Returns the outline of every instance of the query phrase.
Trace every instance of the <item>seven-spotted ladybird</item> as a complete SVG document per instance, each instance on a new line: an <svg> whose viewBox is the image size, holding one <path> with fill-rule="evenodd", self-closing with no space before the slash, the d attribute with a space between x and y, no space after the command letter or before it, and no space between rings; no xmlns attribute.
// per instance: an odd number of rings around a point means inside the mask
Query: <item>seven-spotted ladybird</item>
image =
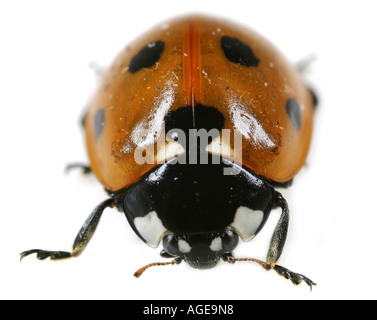
<svg viewBox="0 0 377 320"><path fill-rule="evenodd" d="M156 265L178 264L183 260L195 268L212 268L222 259L227 262L255 261L268 270L272 269L295 284L306 282L311 288L314 283L306 277L277 265L287 236L289 212L286 200L273 187L288 187L304 163L310 144L315 101L312 93L304 83L300 74L273 45L256 33L226 22L202 16L189 16L162 24L126 47L117 57L103 78L83 121L91 167L83 167L87 172L92 171L111 197L99 205L87 219L75 240L71 252L59 251L30 250L21 254L22 258L35 252L40 260L50 257L54 260L76 257L82 253L93 235L105 208L116 207L125 215L136 234L151 247L156 248L162 242L161 256L174 259L165 263L152 263L134 273L139 277L148 267ZM250 258L235 258L232 254L240 239L247 241L253 239L263 227L272 209L281 207L282 215L273 234L265 262Z"/></svg>

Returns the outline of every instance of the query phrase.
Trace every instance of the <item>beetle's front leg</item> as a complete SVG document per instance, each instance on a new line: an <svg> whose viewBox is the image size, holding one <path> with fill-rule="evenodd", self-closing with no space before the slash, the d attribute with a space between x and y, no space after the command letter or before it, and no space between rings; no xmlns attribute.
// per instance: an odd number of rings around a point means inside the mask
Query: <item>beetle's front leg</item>
<svg viewBox="0 0 377 320"><path fill-rule="evenodd" d="M34 249L26 251L20 254L21 256L21 261L25 257L32 254L36 253L39 260L43 260L49 258L52 260L59 260L66 259L79 256L84 250L94 234L104 210L108 207L112 207L115 205L115 201L112 197L99 205L95 208L91 214L84 223L77 236L74 242L73 247L71 252L61 251L49 251L38 249Z"/></svg>
<svg viewBox="0 0 377 320"><path fill-rule="evenodd" d="M267 256L267 261L268 265L280 275L290 280L293 284L298 285L303 281L312 288L313 285L317 285L311 280L302 274L295 273L281 266L277 265L277 262L279 259L283 250L287 235L289 222L289 209L286 201L280 193L276 191L275 200L275 206L282 208L282 213L278 223L273 234Z"/></svg>
<svg viewBox="0 0 377 320"><path fill-rule="evenodd" d="M279 207L282 209L282 213L271 239L270 245L267 256L267 261L272 267L276 264L280 257L284 247L287 235L289 223L289 209L286 201L279 192L275 192L274 207Z"/></svg>
<svg viewBox="0 0 377 320"><path fill-rule="evenodd" d="M280 193L275 191L274 208L279 207L282 209L282 213L278 223L273 233L270 245L267 256L267 261L265 262L258 259L250 258L235 258L230 254L223 255L223 259L228 262L233 263L237 261L243 261L256 262L266 270L268 271L273 269L280 275L287 279L291 280L292 284L298 285L304 281L311 289L315 283L304 275L293 272L284 267L276 264L279 259L283 250L287 235L289 222L289 211L287 203Z"/></svg>

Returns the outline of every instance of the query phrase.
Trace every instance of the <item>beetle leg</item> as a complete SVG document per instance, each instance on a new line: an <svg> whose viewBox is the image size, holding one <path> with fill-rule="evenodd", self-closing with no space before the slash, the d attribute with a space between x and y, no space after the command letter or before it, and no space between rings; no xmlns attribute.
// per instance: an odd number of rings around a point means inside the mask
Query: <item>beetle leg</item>
<svg viewBox="0 0 377 320"><path fill-rule="evenodd" d="M101 203L101 204L96 207L84 223L77 236L74 242L72 252L58 251L49 251L37 249L29 250L21 253L21 260L28 255L36 253L39 260L43 260L49 258L52 260L59 260L66 259L74 257L78 257L84 250L94 234L104 210L108 207L115 207L115 200L111 198Z"/></svg>
<svg viewBox="0 0 377 320"><path fill-rule="evenodd" d="M307 55L297 62L295 63L296 69L300 74L301 74L305 73L311 64L315 62L317 60L317 56L314 54L310 54L308 55Z"/></svg>
<svg viewBox="0 0 377 320"><path fill-rule="evenodd" d="M101 80L103 77L106 71L106 67L96 62L93 61L89 63L89 67L94 73L97 79L97 80Z"/></svg>
<svg viewBox="0 0 377 320"><path fill-rule="evenodd" d="M276 264L273 268L278 274L282 276L288 280L292 280L290 281L295 285L299 285L303 280L310 288L310 290L312 290L312 286L316 286L316 283L315 283L311 280L305 276L301 274L295 273L289 270L284 267L277 265Z"/></svg>
<svg viewBox="0 0 377 320"><path fill-rule="evenodd" d="M312 288L313 285L317 285L314 282L305 276L291 271L281 266L277 265L277 261L278 261L283 250L284 245L286 240L289 222L289 211L288 206L286 201L280 193L276 192L275 202L275 206L282 208L282 214L273 234L267 256L267 262L271 267L274 270L280 275L290 280L293 284L298 285L303 281Z"/></svg>
<svg viewBox="0 0 377 320"><path fill-rule="evenodd" d="M312 54L305 57L296 63L296 67L297 71L301 74L304 74L305 72L308 68L317 58L314 54ZM310 85L307 85L307 88L310 93L311 94L314 107L316 107L317 106L319 102L318 97L315 91Z"/></svg>
<svg viewBox="0 0 377 320"><path fill-rule="evenodd" d="M302 274L295 273L277 264L281 254L286 240L289 222L289 211L288 206L286 201L280 193L276 191L275 196L275 207L280 207L282 210L282 214L273 234L267 256L267 261L265 262L258 259L250 258L235 258L231 255L225 255L226 261L232 263L239 261L243 261L256 262L266 270L268 271L273 269L276 272L281 276L291 281L293 284L298 285L303 281L309 286L311 291L313 285L317 285L311 280Z"/></svg>
<svg viewBox="0 0 377 320"><path fill-rule="evenodd" d="M286 201L280 193L276 191L275 200L275 207L279 207L282 209L282 213L271 239L270 245L267 256L267 262L273 267L278 261L283 250L287 235L289 222L289 209Z"/></svg>
<svg viewBox="0 0 377 320"><path fill-rule="evenodd" d="M305 276L301 274L295 273L283 267L278 265L272 266L266 262L262 261L258 259L250 258L235 258L231 255L230 255L226 257L224 255L224 260L229 263L233 263L241 261L255 262L259 264L261 266L267 271L271 270L271 269L275 270L278 274L291 281L293 284L298 285L303 281L310 287L310 290L312 290L312 286L316 286L316 283L315 283L311 280ZM226 258L228 259L226 261L225 258Z"/></svg>
<svg viewBox="0 0 377 320"><path fill-rule="evenodd" d="M308 89L312 97L312 99L314 107L315 108L317 107L319 103L319 99L317 94L314 89L313 89L309 86L307 86Z"/></svg>
<svg viewBox="0 0 377 320"><path fill-rule="evenodd" d="M72 169L81 169L83 174L88 174L92 173L90 166L80 163L70 163L72 164L68 164L65 168L65 173L69 173Z"/></svg>

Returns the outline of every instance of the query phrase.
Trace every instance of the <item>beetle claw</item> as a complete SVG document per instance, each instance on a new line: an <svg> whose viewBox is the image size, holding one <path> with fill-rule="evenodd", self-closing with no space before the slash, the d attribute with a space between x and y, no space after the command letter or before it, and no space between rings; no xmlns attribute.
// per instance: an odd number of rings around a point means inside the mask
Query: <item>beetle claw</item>
<svg viewBox="0 0 377 320"><path fill-rule="evenodd" d="M20 262L22 261L24 257L28 256L35 253L37 254L37 259L40 260L44 260L48 258L52 260L59 260L66 259L71 257L71 253L62 251L48 251L37 249L32 249L34 250L29 250L21 253L20 256Z"/></svg>
<svg viewBox="0 0 377 320"><path fill-rule="evenodd" d="M303 281L310 287L310 291L312 291L312 286L316 286L317 284L305 276L301 274L293 272L289 270L288 269L278 265L275 265L273 268L279 275L291 281L294 285L298 285L302 283Z"/></svg>

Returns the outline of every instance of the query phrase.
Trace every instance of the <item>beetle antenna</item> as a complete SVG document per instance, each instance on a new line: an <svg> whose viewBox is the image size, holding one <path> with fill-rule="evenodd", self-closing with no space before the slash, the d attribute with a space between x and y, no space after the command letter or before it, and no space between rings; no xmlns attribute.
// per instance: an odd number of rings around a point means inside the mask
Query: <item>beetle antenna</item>
<svg viewBox="0 0 377 320"><path fill-rule="evenodd" d="M268 271L272 268L270 264L267 263L257 259L251 258L236 258L232 256L228 256L228 262L233 263L231 262L242 261L246 261L255 262L259 264L261 266L266 270Z"/></svg>
<svg viewBox="0 0 377 320"><path fill-rule="evenodd" d="M138 278L149 268L154 266L158 266L173 265L181 263L182 259L178 257L178 258L175 259L169 262L162 262L152 263L145 266L136 271L134 274L135 277Z"/></svg>

